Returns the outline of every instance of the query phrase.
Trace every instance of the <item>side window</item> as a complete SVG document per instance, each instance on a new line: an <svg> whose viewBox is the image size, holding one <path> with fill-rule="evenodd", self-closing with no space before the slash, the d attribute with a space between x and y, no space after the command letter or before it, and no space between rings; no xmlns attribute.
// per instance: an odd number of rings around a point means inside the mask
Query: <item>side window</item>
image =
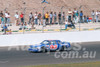
<svg viewBox="0 0 100 67"><path fill-rule="evenodd" d="M49 44L49 41L43 41L42 44L47 44L45 45Z"/></svg>
<svg viewBox="0 0 100 67"><path fill-rule="evenodd" d="M53 45L57 43L55 41L50 41L52 42L49 44Z"/></svg>
<svg viewBox="0 0 100 67"><path fill-rule="evenodd" d="M60 40L59 42L58 40L58 44L61 44Z"/></svg>

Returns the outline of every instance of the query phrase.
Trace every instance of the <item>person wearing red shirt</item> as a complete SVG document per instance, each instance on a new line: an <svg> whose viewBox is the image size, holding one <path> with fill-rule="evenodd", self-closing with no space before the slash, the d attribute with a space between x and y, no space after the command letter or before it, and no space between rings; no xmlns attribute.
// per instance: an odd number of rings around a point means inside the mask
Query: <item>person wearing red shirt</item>
<svg viewBox="0 0 100 67"><path fill-rule="evenodd" d="M24 14L22 12L20 16L21 20L21 23L24 23Z"/></svg>

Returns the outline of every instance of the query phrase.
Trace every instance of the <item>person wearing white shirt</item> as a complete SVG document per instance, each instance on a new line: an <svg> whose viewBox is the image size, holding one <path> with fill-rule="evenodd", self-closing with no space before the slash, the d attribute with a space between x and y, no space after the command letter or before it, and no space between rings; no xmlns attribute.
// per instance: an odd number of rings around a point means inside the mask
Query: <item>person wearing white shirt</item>
<svg viewBox="0 0 100 67"><path fill-rule="evenodd" d="M32 11L29 15L29 23L27 24L31 24L31 23L33 19L33 15Z"/></svg>
<svg viewBox="0 0 100 67"><path fill-rule="evenodd" d="M11 22L10 19L11 15L10 17L10 13L8 13L7 18L7 22L8 26L12 24L9 23Z"/></svg>
<svg viewBox="0 0 100 67"><path fill-rule="evenodd" d="M72 18L72 13L71 9L69 9L68 14L68 22L71 22Z"/></svg>
<svg viewBox="0 0 100 67"><path fill-rule="evenodd" d="M34 19L36 26L38 23L38 16L37 11L34 16L34 18L35 20Z"/></svg>
<svg viewBox="0 0 100 67"><path fill-rule="evenodd" d="M76 25L78 22L78 11L75 7L74 10L74 16L76 17L73 18Z"/></svg>
<svg viewBox="0 0 100 67"><path fill-rule="evenodd" d="M19 20L19 16L17 11L15 15L15 21L17 27Z"/></svg>
<svg viewBox="0 0 100 67"><path fill-rule="evenodd" d="M98 22L99 11L97 9L96 16L96 22Z"/></svg>
<svg viewBox="0 0 100 67"><path fill-rule="evenodd" d="M92 19L93 24L95 21L95 13L93 9L91 13Z"/></svg>
<svg viewBox="0 0 100 67"><path fill-rule="evenodd" d="M66 19L65 24L65 29L67 29L68 25L68 21Z"/></svg>
<svg viewBox="0 0 100 67"><path fill-rule="evenodd" d="M8 12L6 10L5 15L5 23L7 23L7 18L8 20L7 16L8 18Z"/></svg>

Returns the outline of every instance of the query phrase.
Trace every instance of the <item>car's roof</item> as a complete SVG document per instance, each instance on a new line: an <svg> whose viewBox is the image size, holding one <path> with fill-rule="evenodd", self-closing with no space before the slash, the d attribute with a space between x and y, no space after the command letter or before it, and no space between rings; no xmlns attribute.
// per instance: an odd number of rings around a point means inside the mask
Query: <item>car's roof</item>
<svg viewBox="0 0 100 67"><path fill-rule="evenodd" d="M44 40L47 41L61 41L59 40Z"/></svg>

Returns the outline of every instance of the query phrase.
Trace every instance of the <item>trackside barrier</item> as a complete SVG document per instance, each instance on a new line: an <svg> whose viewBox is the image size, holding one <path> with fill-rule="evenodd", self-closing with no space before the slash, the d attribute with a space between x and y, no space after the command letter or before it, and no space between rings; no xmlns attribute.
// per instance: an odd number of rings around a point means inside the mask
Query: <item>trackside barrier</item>
<svg viewBox="0 0 100 67"><path fill-rule="evenodd" d="M100 31L82 31L80 32L63 32L49 33L41 33L27 34L23 34L9 35L1 35L0 38L0 47L3 46L12 46L25 45L29 45L38 44L42 42L44 40L58 40L72 42L89 42L96 41L100 41Z"/></svg>
<svg viewBox="0 0 100 67"><path fill-rule="evenodd" d="M71 28L67 28L69 29L44 29L44 31L61 31L59 30L64 31L74 30ZM88 31L95 30L99 30L100 28L100 27L96 28L92 28L88 29L89 28L80 29L82 31ZM27 31L25 32L30 31L43 31L40 29L34 29L30 30L24 30L24 32ZM11 31L14 32L23 32L23 30L13 30L15 31ZM80 30L78 29L80 28L76 28L76 30ZM1 30L0 32L2 32Z"/></svg>

